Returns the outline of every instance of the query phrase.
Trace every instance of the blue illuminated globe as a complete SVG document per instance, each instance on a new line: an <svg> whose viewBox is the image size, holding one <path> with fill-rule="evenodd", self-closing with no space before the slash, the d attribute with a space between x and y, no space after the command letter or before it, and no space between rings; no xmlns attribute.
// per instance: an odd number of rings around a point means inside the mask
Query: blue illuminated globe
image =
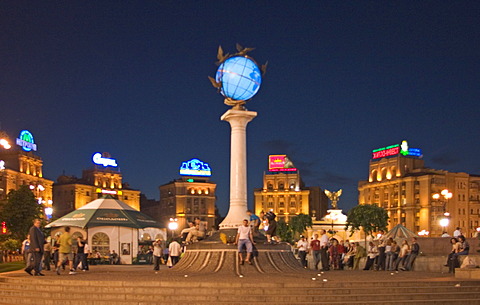
<svg viewBox="0 0 480 305"><path fill-rule="evenodd" d="M222 84L221 91L222 95L233 100L247 100L252 98L258 91L260 87L262 78L260 70L256 63L251 59L247 57L236 56L228 59L221 64L217 70L216 75L216 81Z"/></svg>

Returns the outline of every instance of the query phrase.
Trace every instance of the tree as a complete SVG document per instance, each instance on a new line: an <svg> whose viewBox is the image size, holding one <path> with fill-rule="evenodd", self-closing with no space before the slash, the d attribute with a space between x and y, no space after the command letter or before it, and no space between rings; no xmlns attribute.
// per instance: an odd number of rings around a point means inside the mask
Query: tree
<svg viewBox="0 0 480 305"><path fill-rule="evenodd" d="M23 185L17 190L11 190L7 197L7 201L1 206L0 215L0 219L6 222L7 228L10 233L12 238L22 240L26 237L29 229L32 225L33 219L42 217L42 205L38 204L33 193L27 185Z"/></svg>
<svg viewBox="0 0 480 305"><path fill-rule="evenodd" d="M308 215L304 214L300 214L291 218L289 222L290 227L294 234L294 236L298 238L298 236L296 235L303 234L307 228L312 226L313 225L312 218Z"/></svg>
<svg viewBox="0 0 480 305"><path fill-rule="evenodd" d="M279 219L277 222L277 234L280 238L283 241L293 244L293 232L291 228L288 223L286 223L284 219Z"/></svg>
<svg viewBox="0 0 480 305"><path fill-rule="evenodd" d="M351 209L348 213L347 217L347 221L345 229L346 231L350 228L351 235L357 231L363 229L365 236L365 246L366 244L366 239L367 235L372 235L372 233L381 230L386 230L388 223L389 218L387 212L382 208L375 205L363 204L365 205L359 205Z"/></svg>

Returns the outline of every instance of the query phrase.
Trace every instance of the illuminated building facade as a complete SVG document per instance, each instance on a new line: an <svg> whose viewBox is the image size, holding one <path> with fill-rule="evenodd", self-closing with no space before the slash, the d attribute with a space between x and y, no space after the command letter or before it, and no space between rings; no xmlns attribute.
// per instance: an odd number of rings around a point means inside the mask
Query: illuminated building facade
<svg viewBox="0 0 480 305"><path fill-rule="evenodd" d="M37 147L30 132L23 130L18 138L14 141L4 135L2 138L7 139L10 144L8 150L4 147L0 148L0 158L2 166L0 174L0 200L6 199L9 191L16 190L22 185L29 185L38 202L43 205L46 216L51 216L52 200L53 200L52 191L53 181L43 177L43 162L41 158L35 154Z"/></svg>
<svg viewBox="0 0 480 305"><path fill-rule="evenodd" d="M124 202L136 210L140 210L140 191L130 188L128 184L122 182L123 177L121 172L117 167L115 159L111 159L107 153L99 157L97 152L93 157L94 166L92 169L84 170L81 178L63 175L58 177L57 182L53 185L54 207L54 215L58 217L62 216L81 207L94 200L106 194L108 194Z"/></svg>
<svg viewBox="0 0 480 305"><path fill-rule="evenodd" d="M262 212L272 211L276 214L278 219L284 218L287 222L290 217L300 214L306 214L319 219L327 214L328 203L328 199L320 187L306 187L302 181L298 170L294 171L280 171L263 175L263 187L254 190L254 211L257 216Z"/></svg>
<svg viewBox="0 0 480 305"><path fill-rule="evenodd" d="M373 204L385 208L390 218L388 229L392 229L395 225L400 224L417 233L423 230L429 232L429 236L436 237L440 236L445 229L451 236L456 227L461 227L465 237L472 237L475 233L480 224L480 176L463 173L456 173L426 168L419 152L415 156L401 153L407 146L405 141L398 145L391 151L374 150L370 161L368 181L360 181L358 185L359 197L359 204ZM451 197L439 195L443 190L447 190ZM449 220L445 223L440 222L445 219ZM385 150L393 149L391 147L386 147Z"/></svg>
<svg viewBox="0 0 480 305"><path fill-rule="evenodd" d="M208 230L215 225L216 217L216 198L215 194L216 188L216 184L210 181L208 177L200 177L186 176L170 182L159 187L160 193L160 215L153 219L159 218L161 224L167 225L170 218L176 218L178 221L178 227L180 230L187 227L187 221L192 221L197 217L202 221L206 221Z"/></svg>

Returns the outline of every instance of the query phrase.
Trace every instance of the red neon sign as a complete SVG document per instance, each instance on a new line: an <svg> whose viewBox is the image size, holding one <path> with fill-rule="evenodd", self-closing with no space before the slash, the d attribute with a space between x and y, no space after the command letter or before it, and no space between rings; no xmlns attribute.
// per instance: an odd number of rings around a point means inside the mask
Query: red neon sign
<svg viewBox="0 0 480 305"><path fill-rule="evenodd" d="M399 154L400 150L400 147L398 146L391 148L374 152L373 153L372 159L382 158Z"/></svg>

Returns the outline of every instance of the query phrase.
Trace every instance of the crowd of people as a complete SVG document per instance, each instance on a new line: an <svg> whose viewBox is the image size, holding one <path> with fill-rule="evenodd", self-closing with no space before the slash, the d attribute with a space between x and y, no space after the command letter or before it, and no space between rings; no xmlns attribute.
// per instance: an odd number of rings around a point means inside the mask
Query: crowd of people
<svg viewBox="0 0 480 305"><path fill-rule="evenodd" d="M325 230L319 230L308 242L305 236L301 236L295 247L298 252L298 256L303 267L308 268L308 263L309 257L314 269L323 271L334 270L357 270L361 268L360 263L362 258L366 258L363 270L407 271L412 270L416 258L420 252L420 247L415 236L411 238L411 244L405 239L400 246L391 238L386 239L381 231L378 239L369 242L366 248L362 246L360 242L354 242L339 240L335 238L329 238Z"/></svg>
<svg viewBox="0 0 480 305"><path fill-rule="evenodd" d="M380 230L377 238L368 242L365 248L360 242L343 241L328 236L325 230L321 229L309 240L301 235L295 246L301 264L305 269L311 267L317 270L363 270L408 271L412 270L416 259L420 252L420 247L415 236L409 240L404 239L399 245L393 238L386 238L384 232ZM59 276L68 265L69 274L76 274L77 270L88 271L90 263L107 259L109 264L117 264L121 262L119 256L113 249L106 258L96 251L92 254L86 241L78 236L72 245L72 238L69 227L64 227L64 232L54 237L53 243L45 237L40 229L40 220L36 219L21 247L21 252L26 263L25 272L31 275L43 276L42 270L51 270L51 265ZM149 246L139 248L139 254L147 254L155 271L159 271L161 263L171 267L177 264L184 251L186 245L204 239L207 235L205 224L197 218L188 223L188 228L182 230L180 236L169 241L157 239ZM244 219L242 224L238 229L234 244L238 246L239 263L252 264L252 255L255 245L254 236L265 235L267 240L266 244L277 243L275 213L262 213L258 216L248 209L249 219ZM459 266L459 255L468 255L470 246L458 227L450 239L452 247L445 264L451 273ZM362 269L360 265L363 258L366 258Z"/></svg>

